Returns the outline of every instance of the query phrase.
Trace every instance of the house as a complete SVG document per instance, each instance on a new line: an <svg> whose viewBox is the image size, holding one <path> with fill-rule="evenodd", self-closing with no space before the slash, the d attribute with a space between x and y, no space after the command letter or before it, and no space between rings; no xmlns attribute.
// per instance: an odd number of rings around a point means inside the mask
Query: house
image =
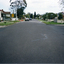
<svg viewBox="0 0 64 64"><path fill-rule="evenodd" d="M11 20L11 16L10 12L6 12L2 10L4 9L0 10L0 20L2 21L7 20Z"/></svg>

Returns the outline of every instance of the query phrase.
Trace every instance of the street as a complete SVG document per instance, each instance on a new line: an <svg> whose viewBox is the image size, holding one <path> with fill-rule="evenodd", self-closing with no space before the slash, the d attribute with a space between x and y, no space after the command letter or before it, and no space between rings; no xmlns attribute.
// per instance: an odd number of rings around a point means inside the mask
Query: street
<svg viewBox="0 0 64 64"><path fill-rule="evenodd" d="M24 22L20 22L10 26L2 28L0 28L0 63L64 63L64 26L48 25L45 24L35 19L32 20Z"/></svg>

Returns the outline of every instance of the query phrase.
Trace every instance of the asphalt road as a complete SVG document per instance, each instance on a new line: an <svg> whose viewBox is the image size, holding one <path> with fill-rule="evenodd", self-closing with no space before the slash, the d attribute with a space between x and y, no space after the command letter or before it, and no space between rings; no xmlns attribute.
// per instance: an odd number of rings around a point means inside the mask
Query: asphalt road
<svg viewBox="0 0 64 64"><path fill-rule="evenodd" d="M32 21L21 22L13 25L11 26L6 27L2 28L0 28L0 63L64 63L64 26L63 26L47 25L43 23L38 21L38 20L33 19Z"/></svg>

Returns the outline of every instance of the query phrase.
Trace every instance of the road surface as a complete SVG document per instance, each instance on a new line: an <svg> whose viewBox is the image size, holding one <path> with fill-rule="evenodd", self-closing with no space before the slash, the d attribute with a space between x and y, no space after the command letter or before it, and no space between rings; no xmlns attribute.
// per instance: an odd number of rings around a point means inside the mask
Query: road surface
<svg viewBox="0 0 64 64"><path fill-rule="evenodd" d="M11 26L6 27L2 28L0 28L0 63L64 63L64 26L63 26L47 25L43 23L38 21L39 20L32 19L34 20L23 22L18 23Z"/></svg>

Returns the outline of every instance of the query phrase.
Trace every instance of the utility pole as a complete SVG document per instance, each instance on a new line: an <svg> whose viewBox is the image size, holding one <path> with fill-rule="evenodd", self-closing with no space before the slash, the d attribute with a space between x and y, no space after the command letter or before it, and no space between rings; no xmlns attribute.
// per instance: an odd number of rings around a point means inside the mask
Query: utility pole
<svg viewBox="0 0 64 64"><path fill-rule="evenodd" d="M16 21L17 19L17 4L18 0L16 2Z"/></svg>
<svg viewBox="0 0 64 64"><path fill-rule="evenodd" d="M10 7L11 5L13 10L14 6L16 10L15 9L16 15L16 20L18 20L17 15L17 11L18 7L16 6L18 6L17 2L19 1L17 0L15 2L11 2L13 0L10 0L11 3ZM14 4L16 5L13 5Z"/></svg>

